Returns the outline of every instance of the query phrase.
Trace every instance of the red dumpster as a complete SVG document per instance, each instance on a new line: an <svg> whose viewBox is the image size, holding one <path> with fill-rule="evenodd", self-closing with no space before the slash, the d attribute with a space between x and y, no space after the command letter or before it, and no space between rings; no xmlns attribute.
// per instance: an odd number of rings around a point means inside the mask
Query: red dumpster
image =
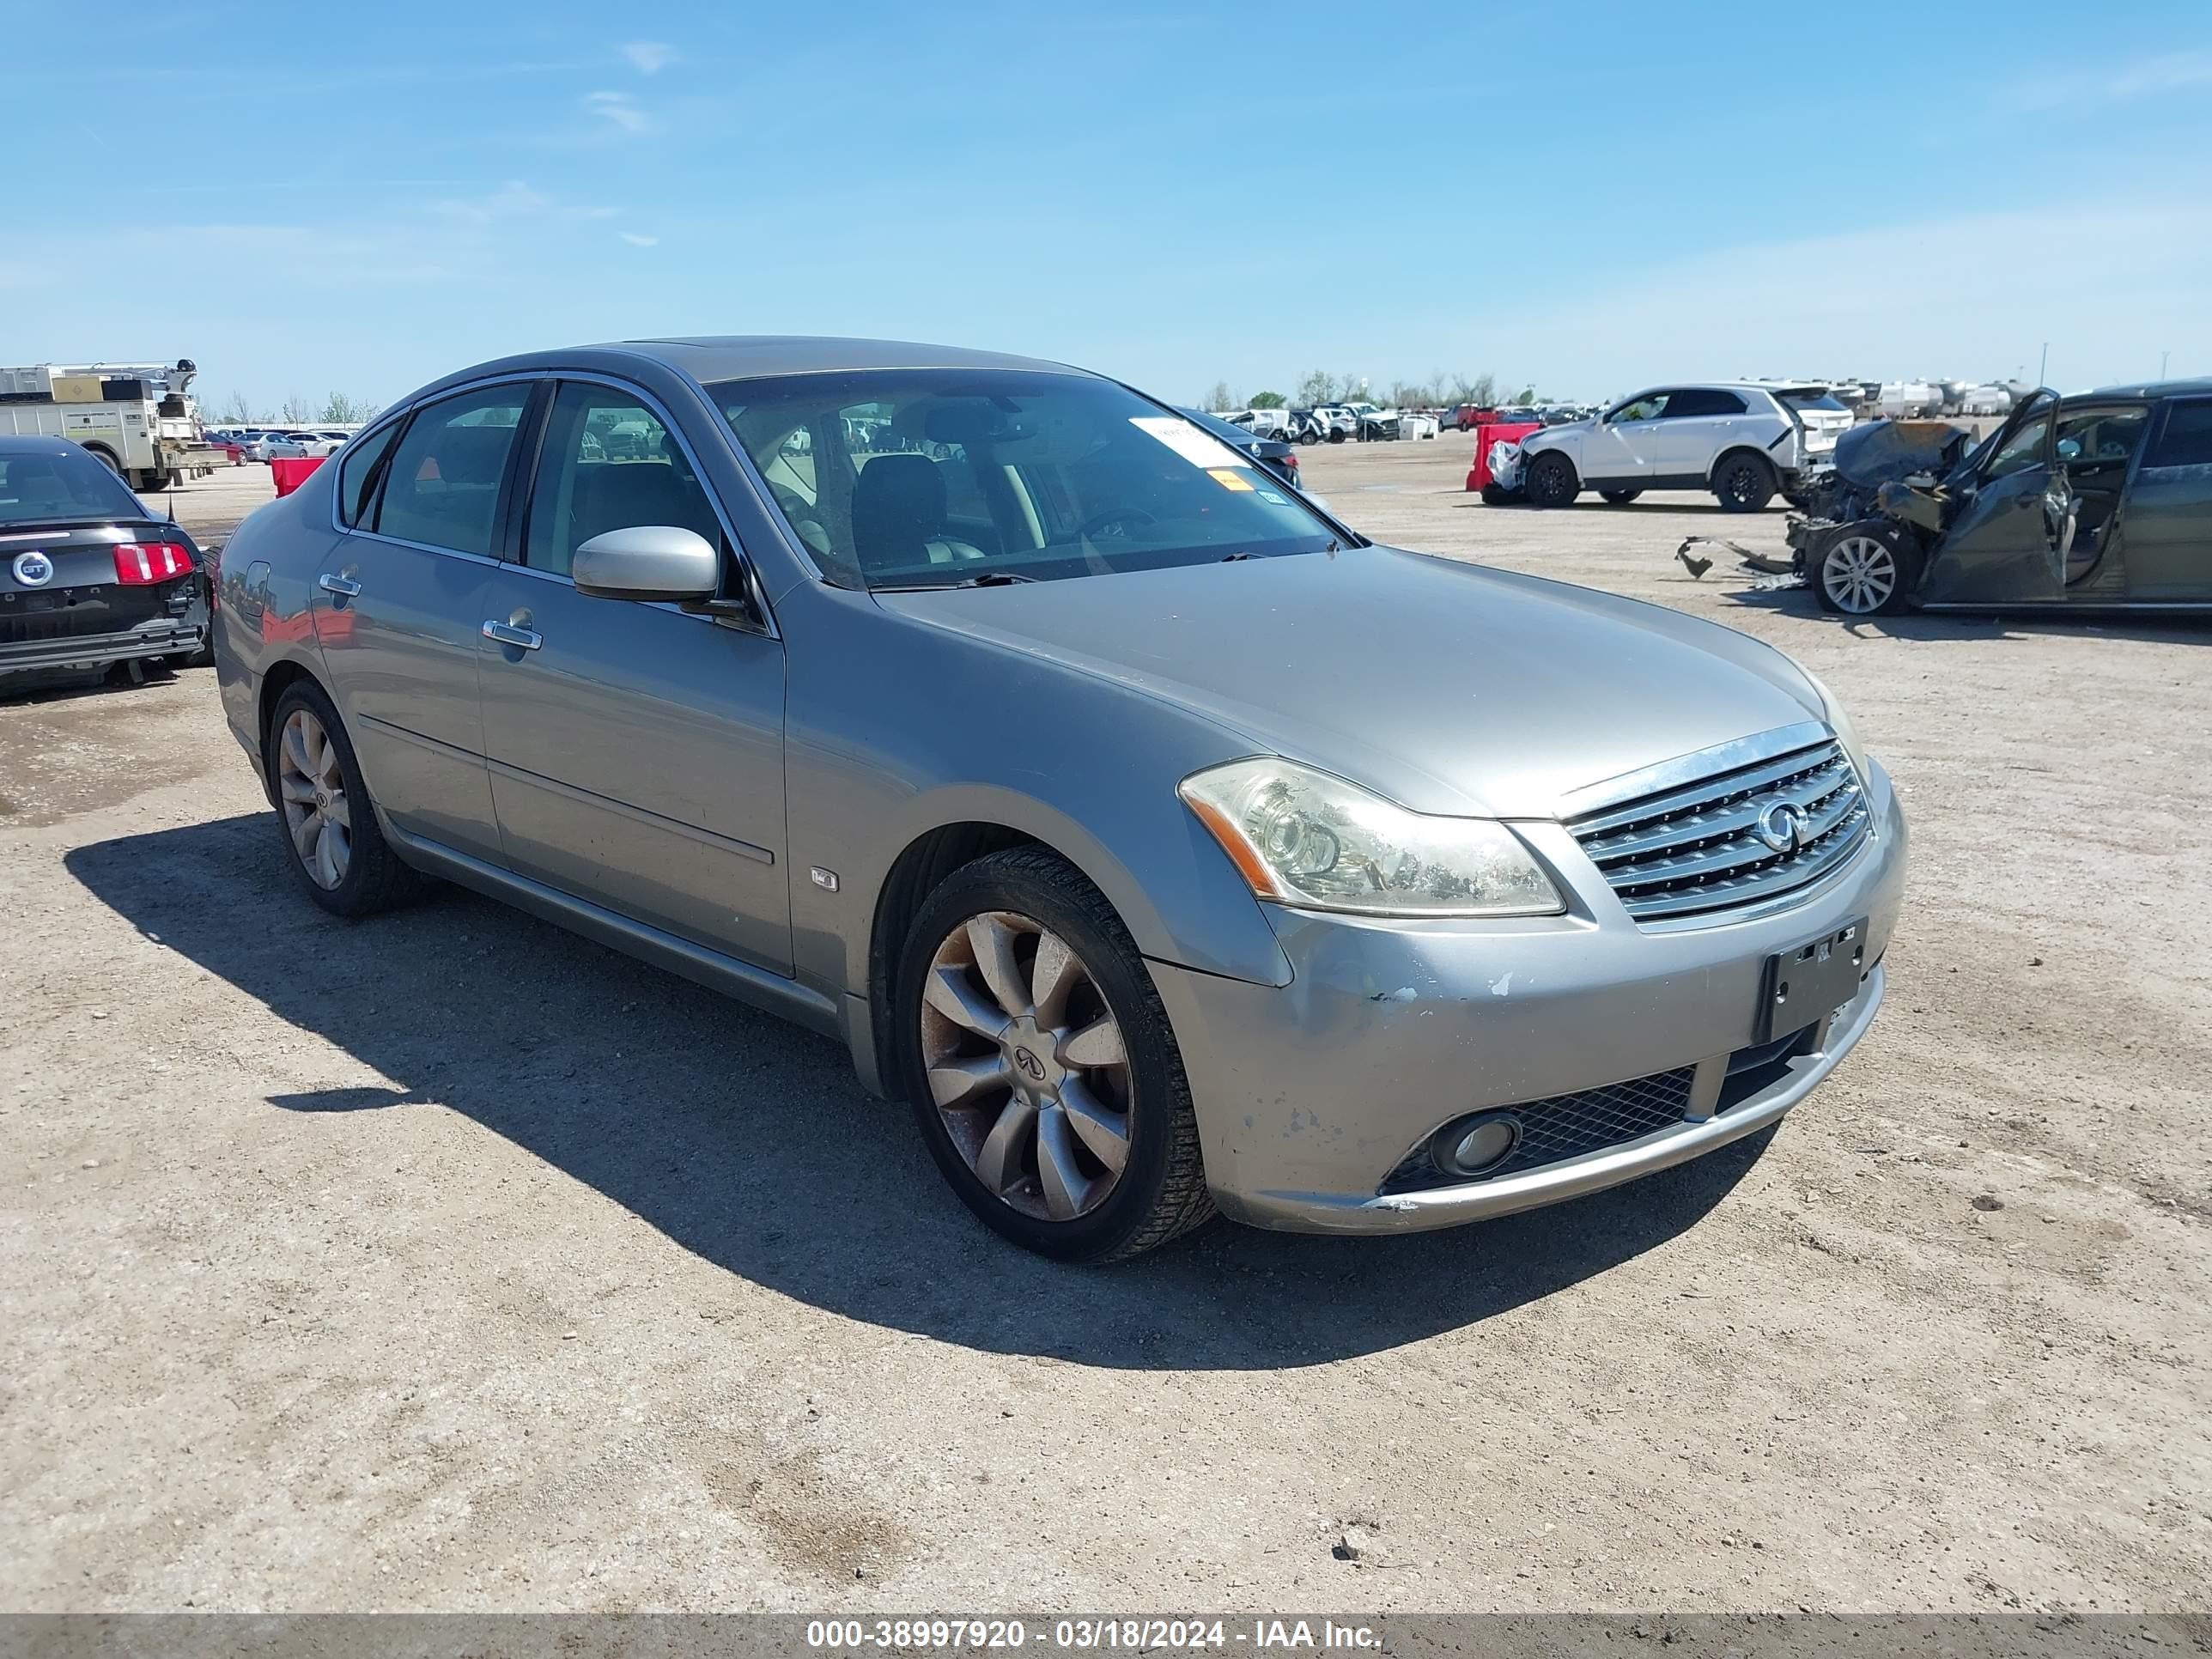
<svg viewBox="0 0 2212 1659"><path fill-rule="evenodd" d="M1488 453L1492 445L1498 441L1516 441L1530 433L1543 429L1541 422L1481 423L1474 428L1475 443L1473 461L1464 488L1470 492L1478 492L1493 482L1488 462Z"/></svg>

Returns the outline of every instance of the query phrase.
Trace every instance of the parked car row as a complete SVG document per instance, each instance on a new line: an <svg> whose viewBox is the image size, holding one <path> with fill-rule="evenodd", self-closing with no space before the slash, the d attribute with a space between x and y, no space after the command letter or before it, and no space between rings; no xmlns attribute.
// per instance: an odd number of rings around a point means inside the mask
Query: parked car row
<svg viewBox="0 0 2212 1659"><path fill-rule="evenodd" d="M242 460L264 463L275 458L328 457L343 446L351 434L337 428L211 428L206 435L210 444L234 451L234 463Z"/></svg>

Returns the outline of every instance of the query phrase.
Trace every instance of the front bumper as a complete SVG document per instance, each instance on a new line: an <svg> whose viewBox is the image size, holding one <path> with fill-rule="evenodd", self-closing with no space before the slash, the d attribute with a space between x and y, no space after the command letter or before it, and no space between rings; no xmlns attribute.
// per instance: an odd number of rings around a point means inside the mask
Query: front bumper
<svg viewBox="0 0 2212 1659"><path fill-rule="evenodd" d="M1785 910L1755 919L1673 928L1637 927L1562 827L1517 825L1568 894L1568 915L1488 922L1373 921L1279 910L1270 913L1294 971L1291 985L1274 988L1152 963L1189 1075L1209 1181L1223 1212L1252 1224L1305 1231L1405 1231L1458 1224L1578 1196L1690 1159L1773 1123L1826 1076L1869 1028L1885 989L1881 958L1899 906L1905 870L1906 830L1887 778L1877 766L1869 786L1876 831L1863 852ZM1470 1112L1570 1096L1691 1067L1698 1080L1682 1118L1650 1133L1518 1173L1413 1191L1385 1190L1393 1172L1442 1125ZM1754 1091L1718 1096L1730 1060L1753 1045L1766 958L1863 917L1869 970L1856 997L1808 1036L1802 1053L1759 1074Z"/></svg>

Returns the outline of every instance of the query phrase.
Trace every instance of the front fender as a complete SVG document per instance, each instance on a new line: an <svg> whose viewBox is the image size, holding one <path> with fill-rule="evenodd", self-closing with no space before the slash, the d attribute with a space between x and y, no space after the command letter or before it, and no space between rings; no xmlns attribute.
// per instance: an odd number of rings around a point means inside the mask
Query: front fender
<svg viewBox="0 0 2212 1659"><path fill-rule="evenodd" d="M779 612L789 647L787 766L793 948L799 973L855 997L866 995L877 901L901 854L927 832L959 823L1000 825L1051 846L1080 869L1115 905L1143 955L1205 972L1271 985L1288 982L1290 966L1248 884L1175 793L1189 772L1257 751L1253 742L1196 714L1124 684L886 613L865 595L818 586L795 592ZM835 878L835 890L815 881L814 868ZM816 638L836 640L833 651L811 649Z"/></svg>

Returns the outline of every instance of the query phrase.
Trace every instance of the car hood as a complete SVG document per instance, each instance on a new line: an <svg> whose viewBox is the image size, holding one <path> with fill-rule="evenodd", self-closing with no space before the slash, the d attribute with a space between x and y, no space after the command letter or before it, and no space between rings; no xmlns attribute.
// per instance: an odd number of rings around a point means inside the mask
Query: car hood
<svg viewBox="0 0 2212 1659"><path fill-rule="evenodd" d="M1525 448L1542 441L1577 439L1588 434L1593 428L1595 422L1583 420L1545 426L1527 434L1518 441Z"/></svg>
<svg viewBox="0 0 2212 1659"><path fill-rule="evenodd" d="M1664 609L1579 587L1379 546L1345 551L972 589L878 594L878 603L906 618L1119 683L1185 707L1234 734L1249 752L1273 752L1346 776L1419 811L1514 817L1553 817L1564 794L1663 760L1822 714L1817 692L1785 656L1746 635Z"/></svg>

